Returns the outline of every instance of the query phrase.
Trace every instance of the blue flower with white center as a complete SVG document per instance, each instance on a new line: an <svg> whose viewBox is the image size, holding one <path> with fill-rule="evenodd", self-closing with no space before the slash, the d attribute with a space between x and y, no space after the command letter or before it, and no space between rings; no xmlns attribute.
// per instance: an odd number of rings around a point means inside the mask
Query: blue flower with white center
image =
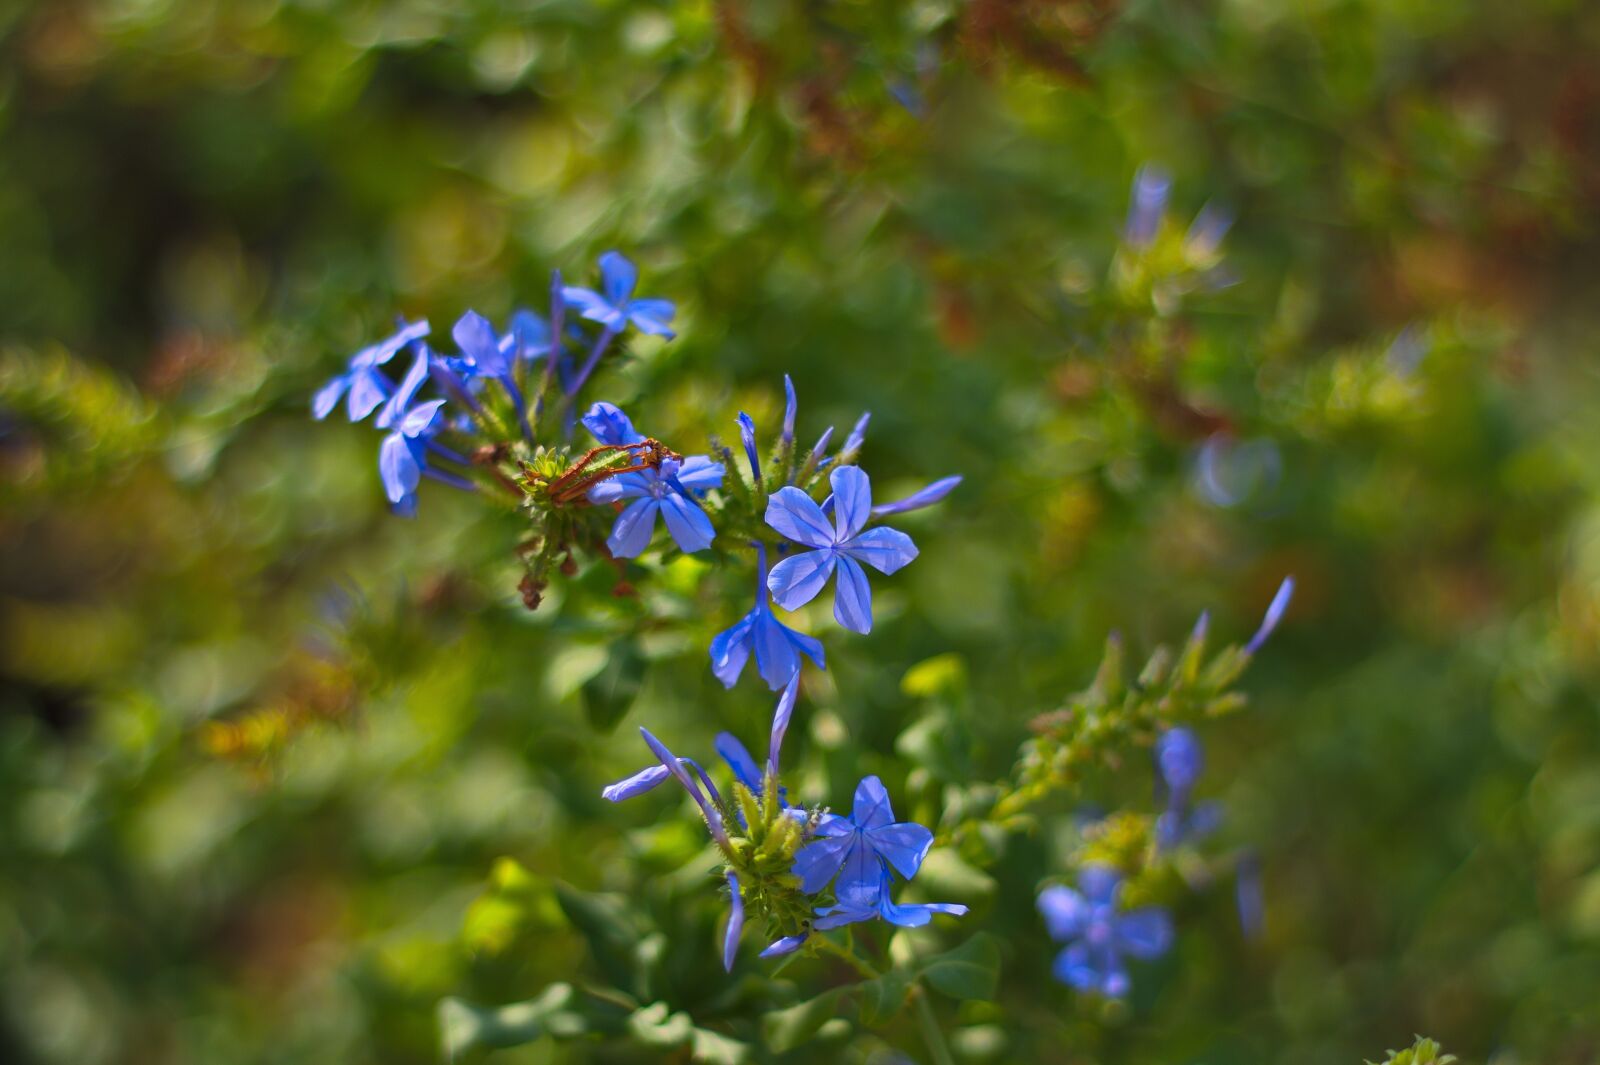
<svg viewBox="0 0 1600 1065"><path fill-rule="evenodd" d="M643 332L671 338L675 335L669 324L675 314L675 305L669 300L654 298L631 298L637 283L637 269L629 260L616 251L607 251L599 259L602 281L602 292L568 285L561 290L567 305L578 309L583 317L601 324L608 332L619 333L630 323Z"/></svg>
<svg viewBox="0 0 1600 1065"><path fill-rule="evenodd" d="M950 903L895 904L890 896L892 882L888 869L881 869L877 882L871 885L851 885L838 891L836 905L818 909L812 928L822 931L879 918L897 926L911 928L927 925L935 913L960 916L969 912L966 905Z"/></svg>
<svg viewBox="0 0 1600 1065"><path fill-rule="evenodd" d="M880 882L880 873L892 868L907 880L915 876L933 842L932 831L913 822L895 822L890 800L881 780L875 775L863 778L856 789L850 818L834 815L823 818L816 828L817 839L797 852L793 873L801 878L801 889L808 894L819 893L837 876L835 895L842 902L850 893L875 892Z"/></svg>
<svg viewBox="0 0 1600 1065"><path fill-rule="evenodd" d="M823 645L816 639L788 627L778 620L770 609L765 546L757 544L758 568L755 606L736 624L714 637L709 648L713 674L729 689L735 685L753 651L759 674L774 692L787 684L801 669L801 655L807 656L820 668L826 669Z"/></svg>
<svg viewBox="0 0 1600 1065"><path fill-rule="evenodd" d="M1155 744L1155 759L1167 796L1167 808L1156 821L1156 838L1159 849L1168 850L1188 842L1197 842L1215 831L1221 823L1221 805L1215 802L1194 803L1193 792L1204 764L1203 748L1198 737L1191 729L1178 727L1165 731Z"/></svg>
<svg viewBox="0 0 1600 1065"><path fill-rule="evenodd" d="M388 362L404 347L427 336L430 324L424 320L409 324L403 323L397 332L384 340L363 349L350 358L346 372L331 379L313 397L312 410L315 419L324 420L342 398L348 394L347 407L349 421L354 422L364 419L390 396L394 389L392 382L379 368Z"/></svg>
<svg viewBox="0 0 1600 1065"><path fill-rule="evenodd" d="M1166 911L1154 906L1125 912L1120 908L1121 879L1116 870L1103 866L1086 866L1079 874L1079 890L1055 885L1041 893L1036 903L1052 938L1067 945L1056 958L1052 971L1059 980L1078 990L1113 997L1125 996L1130 984L1123 958L1151 959L1168 951L1173 937L1172 921Z"/></svg>
<svg viewBox="0 0 1600 1065"><path fill-rule="evenodd" d="M606 545L617 558L634 558L648 548L659 515L664 520L676 545L687 554L706 549L713 541L716 533L708 517L694 499L721 484L725 468L702 454L678 460L664 460L658 468L641 470L614 476L594 486L587 497L591 503L602 504L631 500L617 516ZM609 403L595 403L581 420L601 444L616 446L644 441L624 412Z"/></svg>
<svg viewBox="0 0 1600 1065"><path fill-rule="evenodd" d="M839 575L835 590L834 616L844 628L863 634L871 631L871 590L860 564L864 563L887 575L895 572L917 557L917 548L907 534L890 528L864 529L872 510L869 477L856 466L836 467L829 476L833 493L821 508L806 493L792 486L782 487L769 498L765 522L794 543L816 549L786 558L773 567L767 582L774 601L787 610L794 610L816 597L836 570ZM831 524L823 510L833 510L835 519Z"/></svg>

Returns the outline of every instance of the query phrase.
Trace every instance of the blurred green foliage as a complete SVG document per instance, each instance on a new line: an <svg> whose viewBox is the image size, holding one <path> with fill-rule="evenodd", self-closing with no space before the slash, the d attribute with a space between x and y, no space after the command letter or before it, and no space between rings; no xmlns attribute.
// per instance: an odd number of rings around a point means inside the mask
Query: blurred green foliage
<svg viewBox="0 0 1600 1065"><path fill-rule="evenodd" d="M873 635L846 640L816 607L801 615L830 645L790 737L791 787L838 806L861 773L882 773L904 815L936 824L950 783L1004 778L1032 719L1088 685L1110 629L1139 661L1208 608L1227 641L1246 634L1284 572L1300 580L1290 618L1244 680L1251 706L1210 726L1204 794L1227 804L1226 844L1260 851L1268 906L1263 940L1245 942L1224 889L1186 895L1174 954L1138 969L1128 1003L1085 1001L1051 980L1033 895L1084 843L1065 805L983 871L930 857L927 896L971 903L964 925L899 936L886 949L926 960L992 935L999 991L932 1002L961 1060L1352 1062L1424 1029L1470 1061L1578 1063L1600 1056L1600 275L1600 14L1580 2L1018 0L582 2L575 0L20 0L0 14L0 904L0 1059L30 1062L423 1062L449 1049L517 1042L497 1062L773 1059L879 1061L923 1054L910 1016L863 1028L899 991L836 992L851 975L818 959L722 974L703 836L673 798L609 807L598 788L644 763L635 723L701 751L718 728L758 737L772 700L751 682L725 693L708 674L706 643L748 606L746 576L679 559L618 600L600 566L562 584L530 615L515 595L517 522L439 490L411 523L384 512L367 428L307 424L311 390L399 312L447 323L466 305L498 319L618 246L681 308L678 341L640 343L597 384L662 438L692 449L743 409L774 426L786 371L801 391L802 436L875 412L864 462L886 495L948 471L967 481L939 510L905 518L923 557L880 591ZM1173 173L1173 214L1142 252L1120 239L1134 171L1153 160ZM623 642L646 666L615 733L582 696ZM1213 291L1184 229L1207 201L1237 217L1221 254L1238 283ZM1080 797L1105 809L1150 806L1150 769L1132 761L1088 774Z"/></svg>

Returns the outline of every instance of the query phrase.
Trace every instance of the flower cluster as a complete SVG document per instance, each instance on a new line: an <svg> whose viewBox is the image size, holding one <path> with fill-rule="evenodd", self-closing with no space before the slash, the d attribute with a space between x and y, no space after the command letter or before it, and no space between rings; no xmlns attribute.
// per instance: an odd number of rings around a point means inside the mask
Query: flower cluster
<svg viewBox="0 0 1600 1065"><path fill-rule="evenodd" d="M1038 907L1052 938L1067 944L1057 957L1053 970L1057 978L1076 989L1118 998L1131 986L1123 958L1151 959L1167 952L1173 937L1172 921L1167 911L1154 907L1125 910L1122 905L1122 878L1116 870L1092 864L1080 872L1077 889L1058 885L1047 888L1038 898Z"/></svg>
<svg viewBox="0 0 1600 1065"><path fill-rule="evenodd" d="M730 913L724 940L724 966L731 969L750 909L765 921L771 940L760 955L769 958L798 951L814 933L877 918L906 928L926 925L935 913L962 915L968 908L958 904L896 904L891 897L892 871L907 881L915 876L934 840L931 830L911 822L895 822L887 791L876 776L865 777L857 787L850 817L789 805L780 777L781 745L792 718L799 689L798 673L786 684L772 719L766 767L759 766L737 738L725 732L717 736L715 746L732 773L726 793L696 761L676 756L645 728L640 731L658 763L603 789L602 796L616 803L650 791L670 778L678 782L695 803L725 863L723 878L730 893ZM832 905L817 904L831 886Z"/></svg>

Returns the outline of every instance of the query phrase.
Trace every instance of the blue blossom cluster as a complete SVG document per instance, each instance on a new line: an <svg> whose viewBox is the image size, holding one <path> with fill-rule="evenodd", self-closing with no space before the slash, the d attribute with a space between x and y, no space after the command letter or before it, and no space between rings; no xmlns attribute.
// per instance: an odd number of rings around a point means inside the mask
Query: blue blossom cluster
<svg viewBox="0 0 1600 1065"><path fill-rule="evenodd" d="M832 889L833 904L815 906L800 927L774 939L760 953L766 959L800 950L812 933L877 919L906 928L929 924L934 914L963 915L968 907L950 903L901 904L892 899L895 876L908 881L916 875L933 843L933 832L918 823L896 821L886 788L877 776L867 776L858 783L850 816L789 806L779 778L781 744L792 718L799 687L798 673L787 683L775 711L770 732L767 764L762 769L732 734L719 733L715 747L731 771L735 789L744 789L731 803L697 762L678 757L646 729L640 731L658 762L602 790L602 796L616 803L650 791L670 778L676 780L696 803L713 840L729 862L724 875L730 894L730 914L724 938L724 965L731 970L746 920L746 890L753 879L773 880L751 869L750 847L735 841L738 834L751 839L750 802L760 808L762 816L788 823L791 839L781 871L798 880L800 895L812 899ZM767 884L759 896L768 898L772 885Z"/></svg>
<svg viewBox="0 0 1600 1065"><path fill-rule="evenodd" d="M1125 910L1122 904L1122 877L1114 868L1091 864L1080 871L1077 889L1059 885L1047 888L1038 898L1038 907L1052 938L1066 944L1052 967L1057 978L1075 989L1116 998L1126 994L1131 984L1123 958L1151 959L1165 953L1171 945L1174 931L1169 913L1156 907Z"/></svg>

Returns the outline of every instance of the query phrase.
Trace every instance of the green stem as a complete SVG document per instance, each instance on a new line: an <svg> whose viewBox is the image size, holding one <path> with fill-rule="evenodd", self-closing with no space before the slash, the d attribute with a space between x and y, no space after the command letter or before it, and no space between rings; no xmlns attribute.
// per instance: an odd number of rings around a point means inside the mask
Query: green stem
<svg viewBox="0 0 1600 1065"><path fill-rule="evenodd" d="M953 1056L947 1044L924 987L919 985L914 989L915 1009L920 1030L935 1065L955 1065Z"/></svg>
<svg viewBox="0 0 1600 1065"><path fill-rule="evenodd" d="M849 964L867 979L878 979L882 974L852 950L841 945L824 935L814 937L825 950Z"/></svg>

